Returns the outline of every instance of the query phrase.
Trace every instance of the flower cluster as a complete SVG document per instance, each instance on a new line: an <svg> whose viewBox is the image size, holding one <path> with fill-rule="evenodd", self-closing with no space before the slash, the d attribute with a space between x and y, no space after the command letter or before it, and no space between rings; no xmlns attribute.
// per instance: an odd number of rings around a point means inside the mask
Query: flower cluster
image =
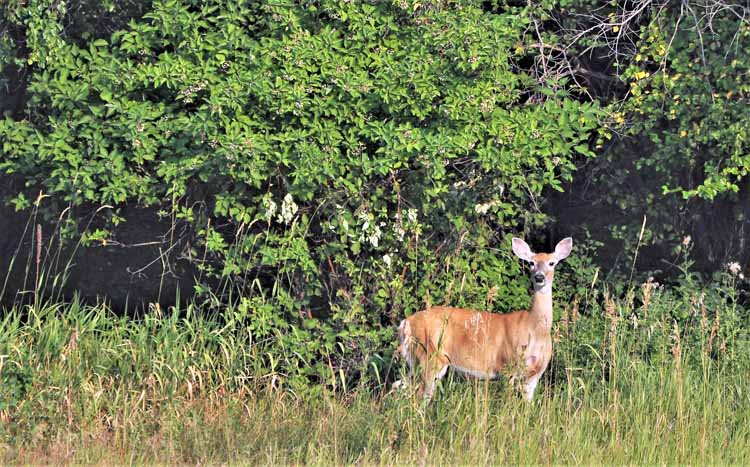
<svg viewBox="0 0 750 467"><path fill-rule="evenodd" d="M294 216L298 210L298 206L295 202L291 194L287 194L282 201L281 212L279 216L279 221L286 224L290 223Z"/></svg>
<svg viewBox="0 0 750 467"><path fill-rule="evenodd" d="M293 219L299 209L291 194L286 194L282 201L280 213L278 210L278 204L273 200L272 196L269 192L262 199L261 203L264 210L264 217L269 223L273 220L275 216L277 221L288 225Z"/></svg>
<svg viewBox="0 0 750 467"><path fill-rule="evenodd" d="M741 265L737 262L731 262L726 265L727 269L732 275L737 277L742 280L743 278L744 280L744 274L742 273L742 269Z"/></svg>

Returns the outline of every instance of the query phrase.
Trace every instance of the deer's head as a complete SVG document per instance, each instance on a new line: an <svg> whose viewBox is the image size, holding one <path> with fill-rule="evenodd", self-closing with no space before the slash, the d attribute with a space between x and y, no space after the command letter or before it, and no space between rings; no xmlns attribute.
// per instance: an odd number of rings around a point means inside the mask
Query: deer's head
<svg viewBox="0 0 750 467"><path fill-rule="evenodd" d="M560 241L556 246L554 252L550 253L534 253L525 241L515 236L512 240L512 248L515 255L528 263L530 267L531 277L535 292L550 293L554 276L554 268L559 262L568 257L572 249L572 238L568 237Z"/></svg>

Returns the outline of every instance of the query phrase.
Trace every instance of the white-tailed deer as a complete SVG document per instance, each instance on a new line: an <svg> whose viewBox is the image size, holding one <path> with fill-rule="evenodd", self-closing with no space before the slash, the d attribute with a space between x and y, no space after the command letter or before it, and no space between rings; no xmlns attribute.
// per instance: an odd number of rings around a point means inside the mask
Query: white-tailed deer
<svg viewBox="0 0 750 467"><path fill-rule="evenodd" d="M437 381L443 377L449 367L467 375L484 379L495 378L508 371L512 372L514 377L520 378L525 399L531 400L538 381L550 362L552 353L551 330L553 313L552 300L552 288L555 266L570 254L572 247L572 238L568 237L558 243L553 253L534 253L521 238L512 238L512 249L516 256L529 263L534 290L530 309L503 314L448 307L435 307L415 313L401 322L399 328L399 352L407 362L412 376L417 366L421 369L421 389L427 402L432 397Z"/></svg>

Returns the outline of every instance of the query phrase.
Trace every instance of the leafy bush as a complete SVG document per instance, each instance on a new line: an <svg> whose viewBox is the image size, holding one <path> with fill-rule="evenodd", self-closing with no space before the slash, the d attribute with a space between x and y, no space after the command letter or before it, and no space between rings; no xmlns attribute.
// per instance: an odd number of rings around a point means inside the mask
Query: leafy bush
<svg viewBox="0 0 750 467"><path fill-rule="evenodd" d="M648 141L648 149L635 163L635 169L647 175L653 188L644 194L649 200L645 203L653 218L651 231L655 241L674 240L687 233L697 234L702 252L714 265L747 258L742 249L748 214L747 176L750 163L748 156L747 130L750 117L744 96L750 91L750 82L747 78L750 27L727 10L703 19L678 23L673 15L662 16L648 25L637 55L625 74L629 81L632 95L624 107L631 120L629 132ZM719 227L715 233L706 228L707 223ZM722 218L732 218L731 223L723 223ZM746 258L731 257L738 253Z"/></svg>
<svg viewBox="0 0 750 467"><path fill-rule="evenodd" d="M747 51L750 44L750 27L728 10L698 21L677 24L677 18L670 15L660 16L646 28L638 53L623 76L628 79L633 97L627 101L626 110L632 113L631 131L645 134L653 145L653 151L641 158L638 165L651 167L666 177L660 188L666 193L679 193L685 198L696 196L709 199L728 192L737 192L750 167L746 143L748 110L742 98L750 91L750 83L746 79L748 68Z"/></svg>
<svg viewBox="0 0 750 467"><path fill-rule="evenodd" d="M696 1L645 5L640 14L637 7L614 5L587 8L580 16L570 15L573 22L578 18L591 18L587 11L598 11L599 22L569 26L575 32L586 27L593 29L581 46L593 48L600 61L609 63L609 89L618 90L605 96L613 112L613 125L621 136L608 141L602 137L597 144L598 156L578 179L581 195L573 203L586 205L586 214L593 214L583 223L606 232L603 236L620 240L631 255L638 243L657 246L645 268L653 270L666 268L679 275L679 269L661 261L675 262L683 238L690 235L694 241L694 253L702 271L712 271L733 260L746 264L750 257L745 246L750 226L750 192L747 188L748 174L748 123L750 116L746 102L750 86L748 75L750 29L744 19L748 13L747 6L730 7L721 2ZM644 215L647 220L642 239L640 234ZM693 14L700 11L714 11L707 15Z"/></svg>
<svg viewBox="0 0 750 467"><path fill-rule="evenodd" d="M506 7L500 12L483 12L480 2L362 2L326 1L297 8L276 2L155 1L151 11L105 40L29 40L29 61L33 66L25 119L0 121L3 157L0 170L24 176L29 187L41 186L59 205L80 211L92 206L109 206L109 226L86 237L90 245L106 244L123 220L117 208L130 203L158 207L161 215L190 228L173 243L203 274L197 290L205 296L241 293L240 306L258 338L274 341L289 368L307 378L321 377L329 364L343 372L358 372L371 363L368 356L392 337L392 324L431 301L505 310L527 305L526 281L508 250L507 232L535 230L548 219L541 211L544 190L557 189L573 175L575 157L591 155L587 144L601 114L597 106L568 95L564 82L548 83L525 69L539 53L525 33L531 22L527 7ZM27 37L48 37L62 19L34 13L24 21ZM19 209L30 205L27 196L21 192L12 200ZM337 353L332 364L321 356Z"/></svg>

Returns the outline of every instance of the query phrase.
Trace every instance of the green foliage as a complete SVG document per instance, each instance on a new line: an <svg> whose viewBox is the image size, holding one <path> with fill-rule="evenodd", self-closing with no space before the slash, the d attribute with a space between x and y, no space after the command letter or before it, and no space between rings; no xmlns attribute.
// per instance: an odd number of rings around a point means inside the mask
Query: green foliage
<svg viewBox="0 0 750 467"><path fill-rule="evenodd" d="M711 199L722 193L738 191L740 182L748 173L750 162L747 156L747 129L748 111L743 98L750 90L750 83L747 79L748 63L747 49L750 44L750 27L727 11L713 17L709 26L708 17L701 22L685 22L678 25L675 18L665 15L646 27L638 54L623 76L629 80L632 98L627 101L626 109L634 114L632 132L646 133L655 150L637 161L637 168L648 166L667 174L662 189L665 193L678 192L685 198L696 196ZM713 32L702 35L710 27ZM638 113L644 117L635 118Z"/></svg>
<svg viewBox="0 0 750 467"><path fill-rule="evenodd" d="M669 249L676 248L684 235L691 234L699 241L701 250L699 257L710 262L712 267L744 257L741 240L746 234L748 196L747 177L750 164L748 137L750 114L746 102L750 86L748 75L750 29L744 20L727 8L710 15L693 15L689 12L703 9L705 2L690 2L690 6L673 4L644 21L636 33L635 48L624 54L619 73L627 88L623 99L611 106L616 112L614 125L625 137L606 144L600 140L601 155L592 171L594 182L602 187L599 201L605 206L630 215L625 217L606 216L613 236L632 246L639 237L643 215L648 218L644 239L645 244L661 244Z"/></svg>
<svg viewBox="0 0 750 467"><path fill-rule="evenodd" d="M528 299L517 261L511 258L506 233L539 228L548 218L540 209L545 189L559 190L572 177L576 158L591 156L587 143L602 113L597 106L571 97L558 81L552 87L523 68L539 51L525 46L530 19L528 7L504 7L500 14L482 11L480 2L322 2L299 7L276 2L168 1L155 1L150 12L107 37L85 36L73 42L60 35L66 3L57 1L58 10L21 11L30 46L27 63L33 65L24 120L1 120L2 157L0 170L24 177L28 187L40 186L62 207L108 206L112 230L122 219L117 207L130 203L158 208L163 216L190 227L191 234L176 240L198 267L221 300L237 293L258 338L272 339L277 347L268 360L284 358L289 373L323 381L332 372L359 372L373 351L392 339L392 325L429 302L506 309L524 307ZM89 241L106 242L107 231L99 229ZM21 194L12 201L21 209L29 205Z"/></svg>
<svg viewBox="0 0 750 467"><path fill-rule="evenodd" d="M653 368L678 359L681 365L703 368L708 364L723 361L728 365L727 371L740 371L750 365L750 355L746 354L745 347L750 341L750 334L745 324L750 317L747 308L739 303L736 278L723 274L717 274L709 285L703 285L693 273L685 269L681 279L673 288L668 288L651 278L637 287L625 291L622 299L615 298L613 287L591 288L585 295L576 297L572 302L561 306L557 329L558 339L551 371L555 378L565 378L565 369L576 368L582 378L609 378L613 368L640 365Z"/></svg>

